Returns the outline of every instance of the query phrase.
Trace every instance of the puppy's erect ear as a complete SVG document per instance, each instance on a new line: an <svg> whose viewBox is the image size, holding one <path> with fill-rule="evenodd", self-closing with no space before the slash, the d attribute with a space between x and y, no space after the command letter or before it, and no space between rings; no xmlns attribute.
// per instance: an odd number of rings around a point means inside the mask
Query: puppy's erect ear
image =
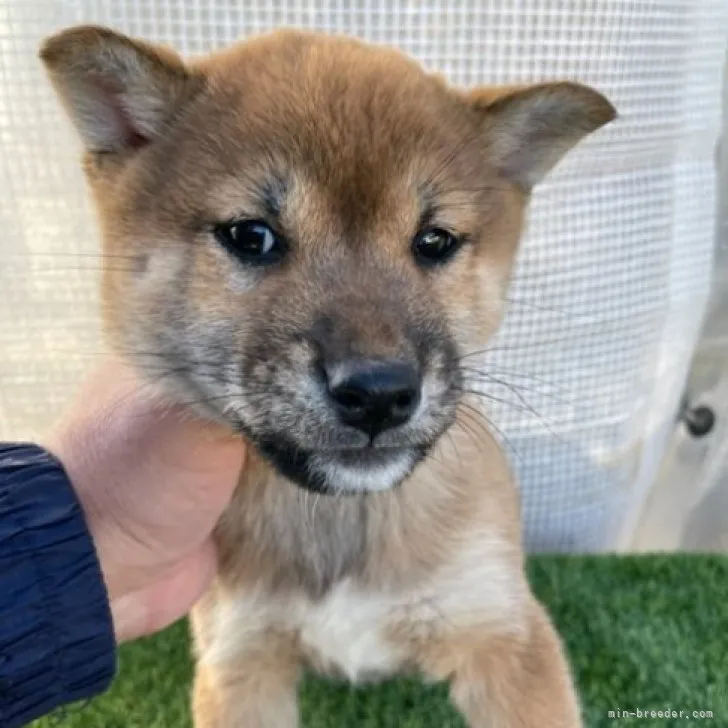
<svg viewBox="0 0 728 728"><path fill-rule="evenodd" d="M95 26L78 26L61 32L47 39L40 50L40 55L53 84L87 149L92 152L117 152L136 148L156 138L186 98L190 96L198 81L173 51L132 39L106 28Z"/></svg>
<svg viewBox="0 0 728 728"><path fill-rule="evenodd" d="M466 92L467 101L484 115L490 154L494 163L506 177L528 191L545 176L564 154L584 137L615 118L617 113L611 103L594 89L571 81L527 86L485 87Z"/></svg>

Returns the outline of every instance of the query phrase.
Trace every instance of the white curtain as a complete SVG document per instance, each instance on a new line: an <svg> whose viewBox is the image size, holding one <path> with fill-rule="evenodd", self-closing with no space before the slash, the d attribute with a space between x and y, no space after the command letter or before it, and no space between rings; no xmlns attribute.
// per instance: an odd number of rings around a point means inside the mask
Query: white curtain
<svg viewBox="0 0 728 728"><path fill-rule="evenodd" d="M535 196L503 331L481 364L491 378L491 417L503 435L522 485L528 545L533 549L590 550L609 548L630 523L653 479L673 420L709 292L714 234L714 151L719 132L721 71L728 29L728 4L723 0L541 0L452 2L421 0L275 0L0 0L0 438L37 437L67 400L76 381L102 350L97 318L98 243L77 162L78 147L35 58L39 39L60 26L93 21L171 44L186 53L198 53L280 25L312 27L399 46L460 85L569 78L592 84L612 98L622 117L572 152Z"/></svg>

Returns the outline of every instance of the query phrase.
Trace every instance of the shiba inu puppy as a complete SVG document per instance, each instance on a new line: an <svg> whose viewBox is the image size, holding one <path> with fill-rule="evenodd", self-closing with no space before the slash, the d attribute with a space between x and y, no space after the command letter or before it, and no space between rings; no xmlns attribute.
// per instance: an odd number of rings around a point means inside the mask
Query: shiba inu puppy
<svg viewBox="0 0 728 728"><path fill-rule="evenodd" d="M103 278L104 321L111 345L173 398L241 433L251 449L233 501L216 530L220 569L214 585L192 614L197 666L193 707L196 728L294 728L298 723L296 684L303 665L355 681L410 670L451 683L453 701L473 728L573 728L581 724L579 707L559 638L524 577L517 491L504 456L485 424L475 390L473 358L497 329L531 190L574 144L615 117L613 106L595 90L570 82L458 90L395 50L339 37L287 29L185 63L172 51L98 27L82 26L61 32L44 42L40 57L85 146L85 170L98 212L105 253L129 262L109 267Z"/></svg>

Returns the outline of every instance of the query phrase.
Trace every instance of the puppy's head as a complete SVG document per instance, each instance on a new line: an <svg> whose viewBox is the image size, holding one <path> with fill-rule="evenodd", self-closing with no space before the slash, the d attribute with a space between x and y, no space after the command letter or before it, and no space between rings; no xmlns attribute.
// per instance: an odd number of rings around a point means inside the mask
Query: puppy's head
<svg viewBox="0 0 728 728"><path fill-rule="evenodd" d="M85 168L96 201L109 264L104 283L106 325L117 348L174 395L241 430L281 472L303 487L336 491L387 489L403 480L453 420L462 385L461 356L482 346L498 325L529 191L572 145L614 117L613 107L598 92L574 83L459 91L397 52L348 39L291 31L270 34L186 65L172 52L97 27L77 27L48 39L40 53L52 80L87 149Z"/></svg>

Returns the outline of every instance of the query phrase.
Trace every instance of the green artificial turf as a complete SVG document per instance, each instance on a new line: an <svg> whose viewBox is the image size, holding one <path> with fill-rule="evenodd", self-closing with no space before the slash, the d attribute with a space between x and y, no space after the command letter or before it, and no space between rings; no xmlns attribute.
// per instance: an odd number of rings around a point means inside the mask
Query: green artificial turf
<svg viewBox="0 0 728 728"><path fill-rule="evenodd" d="M534 589L545 602L565 640L581 692L587 725L596 728L701 725L728 728L728 558L717 556L662 555L619 557L538 556L531 559L529 569ZM191 674L186 626L181 623L159 635L121 649L120 674L109 694L33 724L37 728L189 728L188 696ZM353 688L308 678L301 692L303 728L463 728L464 724L448 704L446 686L425 687L417 680L396 680L375 687ZM609 710L712 710L713 719L635 718L610 718Z"/></svg>

